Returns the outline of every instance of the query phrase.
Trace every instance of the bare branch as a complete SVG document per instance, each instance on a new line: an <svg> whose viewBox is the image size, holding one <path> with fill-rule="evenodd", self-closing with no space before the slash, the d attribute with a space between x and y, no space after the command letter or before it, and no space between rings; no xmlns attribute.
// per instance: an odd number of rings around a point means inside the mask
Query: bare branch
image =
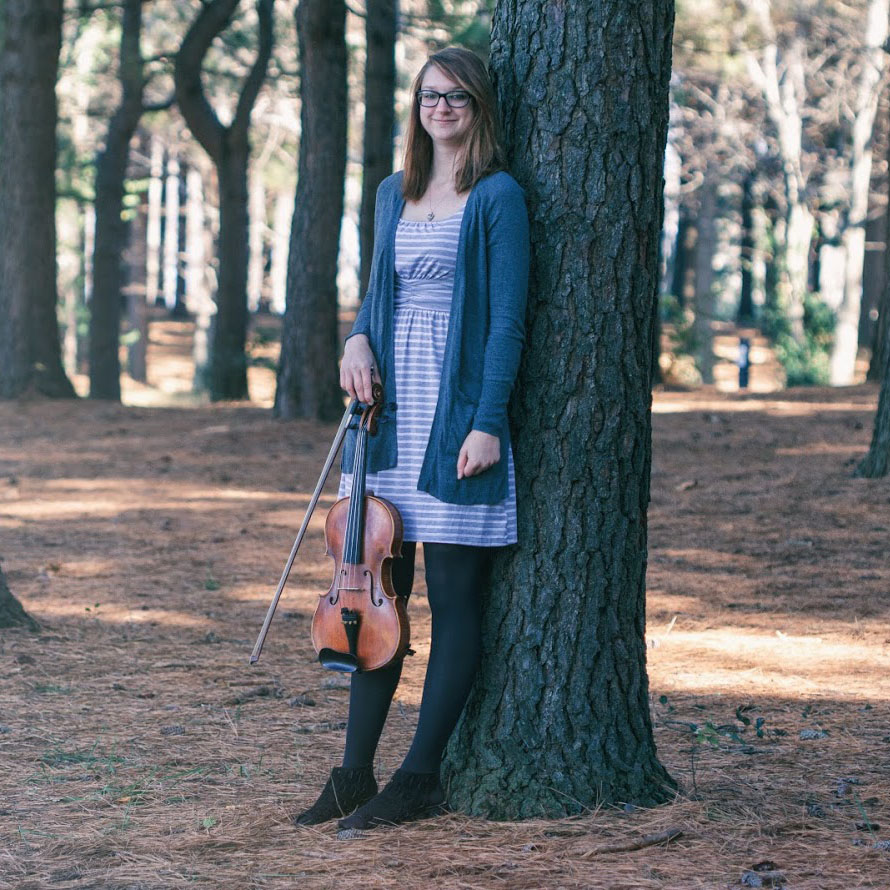
<svg viewBox="0 0 890 890"><path fill-rule="evenodd" d="M221 159L223 151L224 128L205 95L201 81L201 69L204 58L213 40L227 27L240 0L207 0L186 34L175 61L174 76L176 99L180 109L191 131L210 156L217 162Z"/></svg>
<svg viewBox="0 0 890 890"><path fill-rule="evenodd" d="M273 12L274 0L257 0L257 12L259 20L259 47L256 59L239 97L237 108L230 129L235 138L246 135L250 117L250 113L266 75L267 66L271 55L273 43Z"/></svg>

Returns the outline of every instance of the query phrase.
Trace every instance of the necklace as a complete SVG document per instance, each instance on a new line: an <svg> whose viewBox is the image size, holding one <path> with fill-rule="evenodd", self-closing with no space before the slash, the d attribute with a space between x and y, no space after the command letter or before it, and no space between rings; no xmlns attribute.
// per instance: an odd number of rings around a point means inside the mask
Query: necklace
<svg viewBox="0 0 890 890"><path fill-rule="evenodd" d="M436 215L434 210L432 196L433 190L433 186L432 182L428 185L427 193L429 204L429 211L426 216L428 221L433 221Z"/></svg>

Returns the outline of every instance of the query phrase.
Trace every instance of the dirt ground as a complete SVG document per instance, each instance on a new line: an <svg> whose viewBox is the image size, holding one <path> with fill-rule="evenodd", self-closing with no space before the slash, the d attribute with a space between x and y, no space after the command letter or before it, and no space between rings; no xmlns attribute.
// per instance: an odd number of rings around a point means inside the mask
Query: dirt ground
<svg viewBox="0 0 890 890"><path fill-rule="evenodd" d="M675 801L656 810L606 809L558 822L491 823L456 815L340 841L331 825L295 830L286 813L311 802L341 750L347 695L346 681L317 667L307 632L315 598L329 584L330 562L323 552L321 515L314 521L258 667L246 662L335 427L272 421L264 409L243 405L184 408L123 407L85 402L0 404L0 554L10 585L45 630L0 634L0 889L161 890L176 888L555 888L890 888L890 480L865 481L849 475L869 440L877 390L861 387L750 395L658 392L655 399L647 638L652 706L659 755L682 787ZM398 765L416 721L429 629L421 571L410 609L417 657L409 661L378 757L377 773L384 782ZM681 831L670 843L626 849L649 835Z"/></svg>

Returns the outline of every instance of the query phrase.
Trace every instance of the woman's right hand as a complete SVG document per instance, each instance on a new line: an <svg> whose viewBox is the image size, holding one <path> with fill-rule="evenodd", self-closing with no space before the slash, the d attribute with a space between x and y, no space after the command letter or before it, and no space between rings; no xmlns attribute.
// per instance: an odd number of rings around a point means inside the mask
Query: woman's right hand
<svg viewBox="0 0 890 890"><path fill-rule="evenodd" d="M356 334L348 339L345 344L343 356L340 367L340 385L353 398L357 399L365 404L370 404L372 400L371 384L378 376L375 359L367 336L363 334Z"/></svg>

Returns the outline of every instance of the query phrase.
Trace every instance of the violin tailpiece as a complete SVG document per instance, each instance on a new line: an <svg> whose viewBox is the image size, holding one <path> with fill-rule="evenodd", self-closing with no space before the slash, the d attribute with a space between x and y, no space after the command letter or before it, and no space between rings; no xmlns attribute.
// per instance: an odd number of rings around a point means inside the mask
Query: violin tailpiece
<svg viewBox="0 0 890 890"><path fill-rule="evenodd" d="M357 647L360 619L361 615L359 611L349 609L345 607L341 609L341 618L343 622L348 644L348 651L351 656L357 657Z"/></svg>

